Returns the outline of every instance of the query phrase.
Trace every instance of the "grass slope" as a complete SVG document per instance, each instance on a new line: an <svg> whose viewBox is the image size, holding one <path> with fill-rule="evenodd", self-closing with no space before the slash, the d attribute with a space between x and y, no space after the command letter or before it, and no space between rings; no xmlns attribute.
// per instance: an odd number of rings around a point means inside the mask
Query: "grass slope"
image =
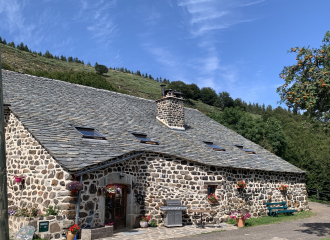
<svg viewBox="0 0 330 240"><path fill-rule="evenodd" d="M46 58L38 55L16 49L6 45L0 44L1 50L1 60L4 66L6 64L8 70L11 70L24 73L31 73L39 71L58 72L65 72L72 71L76 72L95 73L94 67L89 66L77 63L67 62L59 60ZM103 75L111 84L113 86L123 93L143 98L154 100L161 98L160 83L143 77L114 70L109 70L109 72ZM220 109L206 104L200 101L186 101L185 106L197 109L205 114Z"/></svg>

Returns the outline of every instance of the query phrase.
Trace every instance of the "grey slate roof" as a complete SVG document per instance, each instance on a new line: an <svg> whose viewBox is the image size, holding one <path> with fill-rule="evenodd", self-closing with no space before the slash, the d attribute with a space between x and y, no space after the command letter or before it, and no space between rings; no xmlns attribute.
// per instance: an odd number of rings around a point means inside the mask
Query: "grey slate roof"
<svg viewBox="0 0 330 240"><path fill-rule="evenodd" d="M11 103L11 110L23 124L50 153L58 162L62 166L70 171L77 171L131 152L140 151L156 152L175 156L209 165L270 171L291 172L305 172L218 123L196 110L185 107L185 120L188 127L185 131L177 131L171 130L156 119L156 103L153 101L109 91L73 84L61 81L27 75L3 70L4 103ZM89 140L83 140L81 136L72 126L86 126L95 128L106 137L107 141ZM153 140L159 141L160 145L141 144L130 132L144 132ZM224 147L227 151L214 151L202 141L212 141L217 145ZM245 148L253 150L258 154L247 154L233 145L242 144Z"/></svg>

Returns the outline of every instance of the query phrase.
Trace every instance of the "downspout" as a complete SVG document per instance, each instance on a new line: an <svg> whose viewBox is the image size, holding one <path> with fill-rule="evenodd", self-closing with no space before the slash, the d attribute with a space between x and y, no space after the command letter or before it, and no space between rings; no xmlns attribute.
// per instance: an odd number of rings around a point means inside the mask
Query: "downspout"
<svg viewBox="0 0 330 240"><path fill-rule="evenodd" d="M81 190L79 190L78 193L78 198L76 208L75 224L79 225L78 224L79 216L80 205L81 199ZM79 182L82 183L82 176L79 176Z"/></svg>

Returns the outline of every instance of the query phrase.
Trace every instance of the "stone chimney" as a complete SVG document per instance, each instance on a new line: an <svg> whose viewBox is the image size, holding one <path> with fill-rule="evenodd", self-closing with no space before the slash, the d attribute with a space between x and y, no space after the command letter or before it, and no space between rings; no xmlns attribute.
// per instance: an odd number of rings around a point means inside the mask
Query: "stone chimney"
<svg viewBox="0 0 330 240"><path fill-rule="evenodd" d="M184 100L182 97L182 93L174 90L168 89L170 90L165 90L165 85L161 84L162 92L162 98L158 100L156 100L157 104L157 114L156 118L171 129L176 130L185 130L184 125Z"/></svg>

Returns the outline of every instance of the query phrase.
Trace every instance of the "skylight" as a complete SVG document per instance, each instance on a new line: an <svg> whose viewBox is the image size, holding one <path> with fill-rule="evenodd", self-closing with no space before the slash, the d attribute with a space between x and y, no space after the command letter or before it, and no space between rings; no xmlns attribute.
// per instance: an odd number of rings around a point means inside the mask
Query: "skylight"
<svg viewBox="0 0 330 240"><path fill-rule="evenodd" d="M203 141L204 143L213 148L213 150L218 151L227 151L225 149L219 146L213 144L213 142L207 141Z"/></svg>
<svg viewBox="0 0 330 240"><path fill-rule="evenodd" d="M239 144L235 144L236 148L237 147L246 153L251 154L256 154L255 151L247 149L244 149L244 146Z"/></svg>
<svg viewBox="0 0 330 240"><path fill-rule="evenodd" d="M147 134L143 133L132 132L133 135L140 140L140 143L150 144L154 145L158 145L160 144L156 141L152 141L151 139L147 138Z"/></svg>
<svg viewBox="0 0 330 240"><path fill-rule="evenodd" d="M94 128L84 127L74 127L82 136L83 138L92 139L106 140L107 139Z"/></svg>

